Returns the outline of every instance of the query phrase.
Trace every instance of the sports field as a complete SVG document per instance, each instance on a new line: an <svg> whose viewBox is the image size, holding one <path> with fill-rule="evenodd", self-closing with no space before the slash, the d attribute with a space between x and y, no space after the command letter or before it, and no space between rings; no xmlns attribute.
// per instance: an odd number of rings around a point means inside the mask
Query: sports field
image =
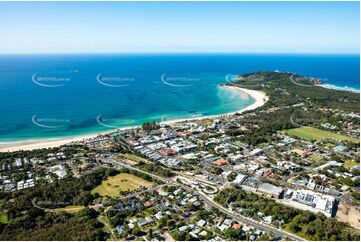
<svg viewBox="0 0 361 242"><path fill-rule="evenodd" d="M102 196L118 197L121 191L132 191L137 189L142 186L144 187L148 187L153 185L153 183L147 181L139 177L135 176L131 174L123 173L121 173L115 176L112 176L102 182L102 184L93 189L91 192L93 194L97 193Z"/></svg>
<svg viewBox="0 0 361 242"><path fill-rule="evenodd" d="M353 138L343 135L332 132L319 129L311 127L303 126L303 127L291 129L287 130L286 133L291 136L296 136L303 139L308 140L322 140L327 138L331 138L340 141L350 141L355 143L359 143L359 139Z"/></svg>

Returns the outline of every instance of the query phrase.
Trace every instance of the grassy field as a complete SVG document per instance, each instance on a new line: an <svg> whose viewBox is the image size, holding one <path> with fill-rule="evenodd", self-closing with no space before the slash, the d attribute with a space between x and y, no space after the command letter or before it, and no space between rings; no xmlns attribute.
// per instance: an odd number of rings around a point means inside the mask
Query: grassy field
<svg viewBox="0 0 361 242"><path fill-rule="evenodd" d="M202 121L203 126L208 126L212 124L214 122L210 119L206 119Z"/></svg>
<svg viewBox="0 0 361 242"><path fill-rule="evenodd" d="M120 153L119 158L126 159L136 162L142 162L146 163L149 162L145 159L135 155L131 154L127 154L129 153L125 154L121 154Z"/></svg>
<svg viewBox="0 0 361 242"><path fill-rule="evenodd" d="M72 213L76 213L84 209L86 207L84 206L67 206L67 207L56 209L56 212L63 212Z"/></svg>
<svg viewBox="0 0 361 242"><path fill-rule="evenodd" d="M355 143L359 143L359 139L353 138L343 135L338 134L333 132L322 130L316 128L304 126L303 127L291 129L287 130L286 133L291 136L296 136L302 138L306 140L322 140L327 138L331 138L340 141L350 141Z"/></svg>
<svg viewBox="0 0 361 242"><path fill-rule="evenodd" d="M97 193L102 196L118 197L121 191L132 191L137 189L142 186L147 187L151 186L154 184L139 177L135 176L131 174L123 173L118 174L118 175L110 177L106 180L102 182L102 184L98 186L91 191L92 194Z"/></svg>
<svg viewBox="0 0 361 242"><path fill-rule="evenodd" d="M322 157L321 157L317 155L313 155L315 154L312 155L309 157L312 161L317 162L321 162L323 160Z"/></svg>
<svg viewBox="0 0 361 242"><path fill-rule="evenodd" d="M4 214L0 214L0 223L6 224L7 222L8 224L8 219L6 215Z"/></svg>
<svg viewBox="0 0 361 242"><path fill-rule="evenodd" d="M360 164L352 160L346 160L344 164L344 167L347 169L351 168L351 167L360 165Z"/></svg>

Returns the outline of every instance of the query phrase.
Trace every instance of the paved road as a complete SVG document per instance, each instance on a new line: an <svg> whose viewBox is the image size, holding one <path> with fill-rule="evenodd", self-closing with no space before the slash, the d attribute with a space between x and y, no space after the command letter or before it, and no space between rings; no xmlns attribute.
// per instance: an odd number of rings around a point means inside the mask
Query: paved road
<svg viewBox="0 0 361 242"><path fill-rule="evenodd" d="M294 116L293 114L290 118L290 121L292 124L293 125L296 127L301 127L301 125L300 125L294 121L293 116Z"/></svg>
<svg viewBox="0 0 361 242"><path fill-rule="evenodd" d="M304 87L316 87L313 85L301 84L296 82L293 78L293 76L297 73L293 73L290 77L290 80L293 84Z"/></svg>
<svg viewBox="0 0 361 242"><path fill-rule="evenodd" d="M172 180L168 178L161 177L159 176L133 167L120 164L115 161L111 162L114 166L118 166L125 167L129 169L132 169L145 174L169 184L173 184L179 186L188 191L197 194L208 206L217 208L218 209L234 219L235 220L245 224L249 225L268 231L290 238L294 240L300 241L304 241L306 240L298 236L272 226L264 224L249 218L244 217L238 213L231 211L212 200L213 199L202 193L194 189Z"/></svg>
<svg viewBox="0 0 361 242"><path fill-rule="evenodd" d="M104 224L105 227L108 231L111 237L112 241L116 241L117 240L114 234L112 233L114 233L112 229L110 227L103 219L100 215L98 218L98 220L103 224Z"/></svg>

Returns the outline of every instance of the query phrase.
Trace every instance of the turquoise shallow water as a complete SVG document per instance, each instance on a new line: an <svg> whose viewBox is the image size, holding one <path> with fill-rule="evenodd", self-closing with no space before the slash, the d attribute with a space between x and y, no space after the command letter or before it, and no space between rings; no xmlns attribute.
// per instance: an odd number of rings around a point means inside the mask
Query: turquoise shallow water
<svg viewBox="0 0 361 242"><path fill-rule="evenodd" d="M208 54L198 55L194 54L184 55L153 55L23 55L0 56L0 142L72 136L109 130L116 128L138 125L146 121L163 121L220 114L232 112L252 104L254 100L246 95L241 95L223 88L219 88L219 84L224 83L226 74L239 74L262 70L274 70L298 72L302 75L321 78L330 85L359 89L359 56L324 55L320 56L310 55L220 55Z"/></svg>

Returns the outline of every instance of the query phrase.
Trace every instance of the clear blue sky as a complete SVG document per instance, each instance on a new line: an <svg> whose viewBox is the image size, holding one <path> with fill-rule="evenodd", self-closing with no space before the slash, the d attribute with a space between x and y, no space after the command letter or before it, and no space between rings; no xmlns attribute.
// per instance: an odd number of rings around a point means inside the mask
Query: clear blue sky
<svg viewBox="0 0 361 242"><path fill-rule="evenodd" d="M46 3L42 2L32 3L17 2L13 3L0 2L0 53L54 53L85 52L228 52L319 53L359 53L360 49L359 43L360 27L359 18L360 12L359 2L208 2L102 2L82 2L70 3L58 2Z"/></svg>

